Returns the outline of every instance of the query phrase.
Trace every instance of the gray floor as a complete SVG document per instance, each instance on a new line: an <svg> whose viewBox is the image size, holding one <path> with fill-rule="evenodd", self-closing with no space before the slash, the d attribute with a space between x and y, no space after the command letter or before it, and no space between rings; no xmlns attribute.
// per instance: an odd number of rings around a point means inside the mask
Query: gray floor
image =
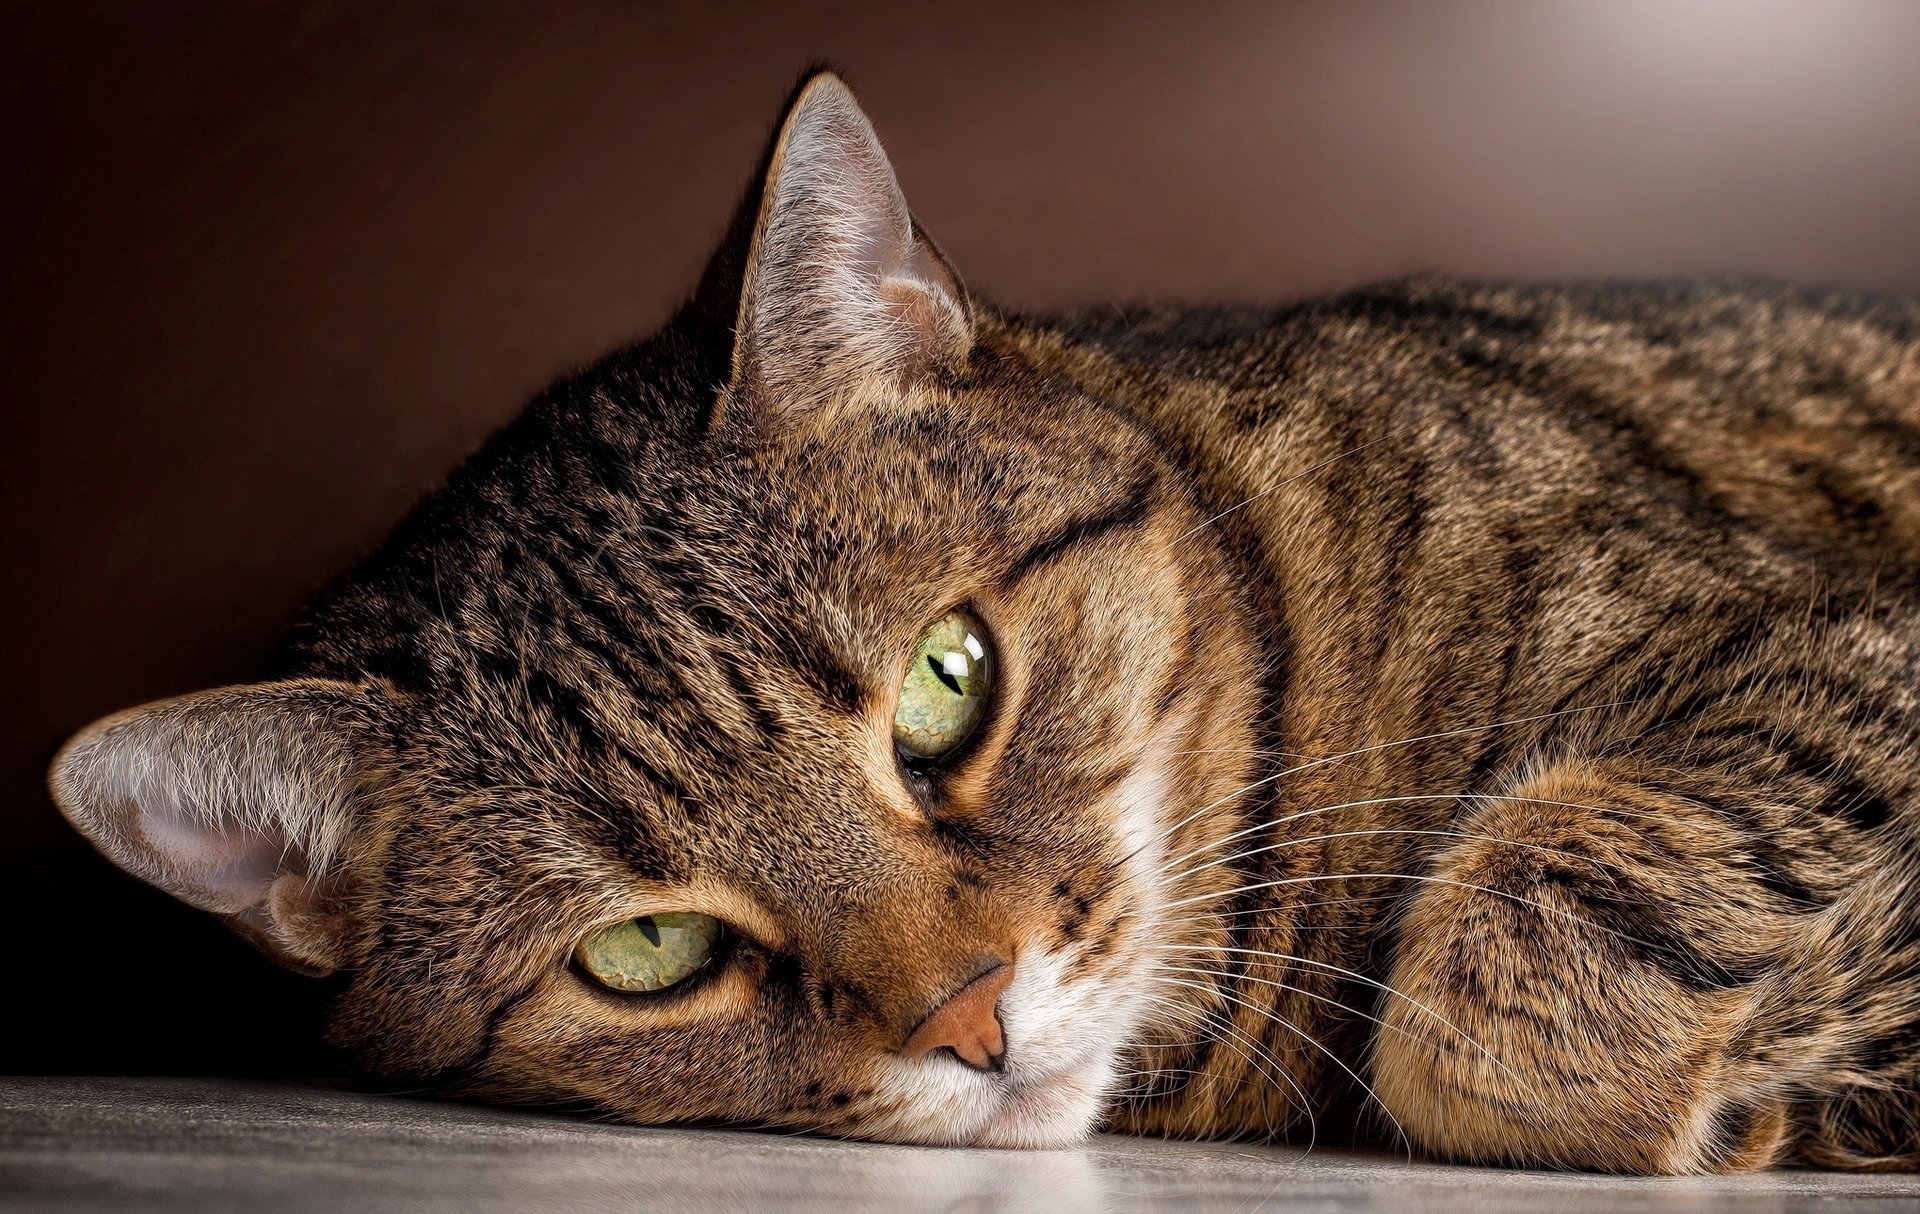
<svg viewBox="0 0 1920 1214"><path fill-rule="evenodd" d="M1412 1164L1330 1152L1100 1138L1081 1150L1033 1153L905 1148L738 1132L632 1129L546 1116L305 1087L196 1080L0 1079L0 1208L13 1212L53 1210L678 1211L925 1211L946 1214L1159 1210L1276 1211L1776 1211L1920 1209L1920 1178L1788 1173L1715 1180L1629 1180Z"/></svg>

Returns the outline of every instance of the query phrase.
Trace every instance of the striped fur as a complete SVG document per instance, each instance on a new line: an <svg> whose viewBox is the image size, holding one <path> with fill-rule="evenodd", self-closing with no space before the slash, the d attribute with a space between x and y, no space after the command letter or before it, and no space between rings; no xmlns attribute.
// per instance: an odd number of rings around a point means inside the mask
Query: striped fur
<svg viewBox="0 0 1920 1214"><path fill-rule="evenodd" d="M831 78L811 81L697 298L662 332L556 384L320 598L294 636L283 674L356 700L351 751L303 801L329 807L325 916L259 911L289 950L345 972L332 1039L370 1075L641 1122L718 1119L913 1142L1066 1143L1089 1128L1214 1137L1352 1136L1463 1159L1651 1172L1920 1163L1920 306L1736 282L1528 288L1419 279L1289 308L1008 316L972 299L907 216L863 116ZM966 602L1001 650L1002 686L977 746L937 780L901 768L886 733L902 662L927 622ZM709 975L666 998L616 999L567 967L571 945L595 925L667 908L725 917L739 941ZM230 691L80 737L55 782L69 816L126 833L128 791L90 775L215 730L255 753L288 712L247 714ZM1013 960L1003 1075L895 1052L920 1015L992 960ZM808 237L814 195L832 197L834 247L862 250L852 270ZM186 772L174 800L244 796ZM791 156L854 156L849 172Z"/></svg>

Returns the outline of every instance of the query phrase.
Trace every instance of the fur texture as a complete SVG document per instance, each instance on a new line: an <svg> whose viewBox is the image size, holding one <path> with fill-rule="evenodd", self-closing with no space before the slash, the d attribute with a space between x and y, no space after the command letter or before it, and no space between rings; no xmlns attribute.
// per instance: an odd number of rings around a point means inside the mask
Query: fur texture
<svg viewBox="0 0 1920 1214"><path fill-rule="evenodd" d="M760 180L695 299L663 332L552 387L313 606L278 683L193 696L93 726L55 764L61 806L119 862L183 895L239 843L280 832L216 905L300 964L348 973L332 1036L370 1074L644 1122L715 1119L915 1142L1050 1145L1094 1127L1201 1136L1356 1135L1466 1159L1652 1172L1920 1165L1920 307L1737 283L1527 289L1418 280L1288 309L1009 317L974 301L908 213L870 126L839 81L820 75L801 88ZM902 766L888 731L902 663L927 623L963 603L990 629L1003 665L990 714L966 758L934 778ZM614 997L569 968L572 946L596 926L668 909L722 917L737 943L701 980L657 997ZM1011 963L1002 1072L897 1051L928 1010L991 964ZM186 822L205 844L168 868L154 859Z"/></svg>

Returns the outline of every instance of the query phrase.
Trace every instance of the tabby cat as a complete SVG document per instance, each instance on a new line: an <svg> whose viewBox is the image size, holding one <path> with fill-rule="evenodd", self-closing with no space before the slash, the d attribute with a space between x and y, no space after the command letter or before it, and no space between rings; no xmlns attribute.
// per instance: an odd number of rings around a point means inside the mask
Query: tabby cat
<svg viewBox="0 0 1920 1214"><path fill-rule="evenodd" d="M1003 314L974 299L909 212L871 126L840 79L820 73L799 88L740 216L690 302L661 332L550 388L310 609L275 681L202 692L108 717L67 744L50 777L63 813L120 866L230 923L292 967L343 975L330 1038L372 1077L646 1123L708 1119L896 1141L1011 1146L1068 1145L1091 1129L1201 1137L1350 1136L1462 1160L1663 1173L1816 1165L1911 1169L1920 1151L1920 306L1741 284L1515 288L1420 279L1282 310L1105 311L1044 320Z"/></svg>

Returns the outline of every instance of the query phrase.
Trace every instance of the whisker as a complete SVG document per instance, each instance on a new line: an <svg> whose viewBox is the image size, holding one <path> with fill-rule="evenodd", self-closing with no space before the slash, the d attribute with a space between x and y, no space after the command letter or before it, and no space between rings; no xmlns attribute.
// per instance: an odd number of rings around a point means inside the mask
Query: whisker
<svg viewBox="0 0 1920 1214"><path fill-rule="evenodd" d="M1540 714L1378 743L1319 758L1264 776L1204 805L1134 849L1136 853L1143 847L1162 841L1208 812L1256 788L1319 766L1397 747L1461 736L1473 733L1528 724L1572 714L1621 707L1638 701L1614 701L1605 703L1577 706ZM1132 852L1125 859L1133 859Z"/></svg>
<svg viewBox="0 0 1920 1214"><path fill-rule="evenodd" d="M1460 1027L1431 1008L1388 983L1334 964L1291 954L1228 945L1216 951L1245 956L1251 956L1309 966L1336 974L1397 997L1451 1031L1476 1049L1490 1062L1501 1069L1517 1082L1519 1078L1482 1044Z"/></svg>
<svg viewBox="0 0 1920 1214"><path fill-rule="evenodd" d="M1318 1050L1356 1082L1374 1101L1393 1124L1401 1140L1411 1151L1411 1140L1398 1120L1370 1085L1330 1049L1283 1016L1264 1008L1232 992L1178 979L1164 980L1202 990L1213 989L1221 997L1242 1006L1256 1015L1281 1025Z"/></svg>
<svg viewBox="0 0 1920 1214"><path fill-rule="evenodd" d="M1304 1092L1288 1073L1286 1067L1265 1044L1228 1019L1210 1015L1208 1022L1211 1027L1231 1037L1209 1036L1206 1041L1227 1047L1257 1074L1271 1080L1276 1080L1290 1090L1289 1103L1295 1103L1309 1124L1309 1145L1317 1139L1317 1124L1312 1107ZM1184 1013L1191 1009L1165 997L1149 993L1148 998L1155 1003L1175 1011ZM1189 1107L1185 1126L1190 1129L1198 1107ZM1227 1078L1215 1072L1200 1071L1196 1073L1214 1079ZM1265 1129L1270 1135L1275 1131L1270 1119ZM1252 1050L1251 1055L1235 1041L1243 1043ZM1243 1086L1248 1080L1236 1080L1236 1086ZM1184 987L1194 984L1180 982Z"/></svg>
<svg viewBox="0 0 1920 1214"><path fill-rule="evenodd" d="M1498 844L1591 863L1624 871L1626 867L1618 863L1559 848L1466 831L1420 828L1383 827L1332 832L1297 837L1205 861L1164 878L1171 883L1207 869L1226 865L1258 855L1318 841L1381 835L1433 836ZM1363 805L1375 802L1359 802Z"/></svg>
<svg viewBox="0 0 1920 1214"><path fill-rule="evenodd" d="M1168 968L1184 973L1207 976L1227 981L1244 980L1286 991L1311 999L1372 1022L1382 1028L1426 1044L1437 1044L1434 1039L1414 1032L1402 1026L1392 1024L1368 1012L1326 995L1295 985L1245 972L1238 972L1191 965L1169 965ZM1236 952L1242 952L1247 950L1230 950Z"/></svg>
<svg viewBox="0 0 1920 1214"><path fill-rule="evenodd" d="M1163 919L1159 922L1163 927L1185 926L1197 924L1209 925L1221 922L1291 911L1343 906L1362 903L1399 901L1405 896L1397 891L1367 895L1358 895L1320 900L1252 907L1229 911L1211 911ZM1343 930L1349 925L1333 924L1294 924L1287 925L1291 931Z"/></svg>
<svg viewBox="0 0 1920 1214"><path fill-rule="evenodd" d="M1367 879L1424 881L1492 895L1547 913L1574 920L1591 929L1609 934L1648 949L1657 948L1651 942L1597 923L1580 915L1505 891L1469 882L1426 874L1375 872L1346 872L1305 875L1245 885L1228 890L1171 901L1163 909L1168 910L1238 894L1274 888L1332 880Z"/></svg>
<svg viewBox="0 0 1920 1214"><path fill-rule="evenodd" d="M1433 801L1506 801L1585 810L1599 814L1617 813L1622 816L1660 819L1661 815L1626 809L1571 802L1518 794L1460 792L1456 793L1412 794L1378 797L1320 806L1250 825L1165 861L1167 865L1178 863L1243 837L1326 812L1386 804Z"/></svg>
<svg viewBox="0 0 1920 1214"><path fill-rule="evenodd" d="M1229 1016L1217 1011L1209 1016L1209 1025L1226 1035L1206 1038L1210 1042L1226 1046L1258 1075L1276 1082L1275 1086L1287 1096L1289 1104L1297 1107L1309 1124L1309 1144L1317 1140L1317 1123L1313 1109L1304 1091L1291 1076L1286 1066L1265 1043L1233 1022ZM1189 1109L1185 1124L1190 1130L1198 1106ZM1275 1128L1270 1117L1263 1129L1271 1136ZM1201 1072L1206 1077L1216 1079L1226 1078L1215 1072ZM1177 983L1205 993L1204 989L1187 982ZM1157 997L1160 1002L1172 1005L1170 1000ZM1244 1086L1247 1080L1239 1080L1235 1086Z"/></svg>

